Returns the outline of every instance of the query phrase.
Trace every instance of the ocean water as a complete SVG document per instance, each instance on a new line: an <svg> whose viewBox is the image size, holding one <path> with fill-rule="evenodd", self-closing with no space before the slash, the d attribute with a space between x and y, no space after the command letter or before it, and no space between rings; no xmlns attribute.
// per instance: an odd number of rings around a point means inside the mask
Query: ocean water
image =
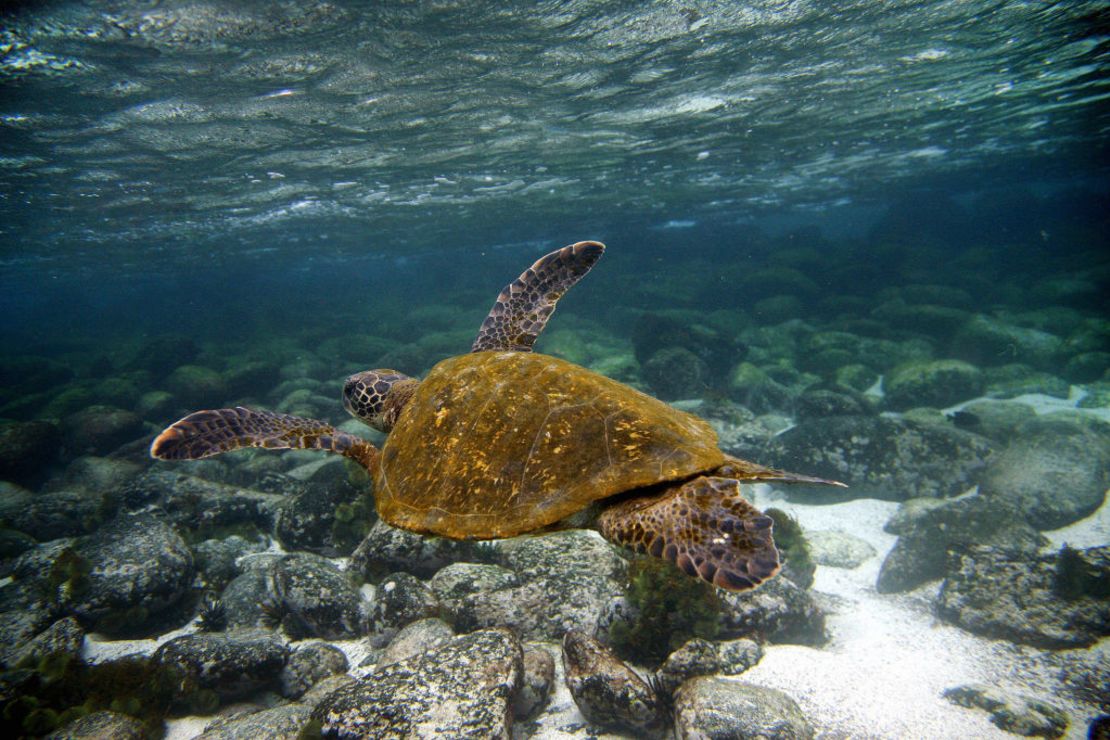
<svg viewBox="0 0 1110 740"><path fill-rule="evenodd" d="M642 2L116 2L6 3L0 11L0 608L5 731L40 736L91 710L115 708L175 737L194 737L234 703L288 715L268 737L296 737L325 698L305 699L286 684L187 677L201 698L144 713L104 667L135 651L170 665L164 645L199 632L205 596L223 599L231 626L259 629L279 658L251 656L272 678L314 639L342 647L353 681L377 676L396 633L421 617L440 616L456 634L503 626L554 660L551 697L530 715L470 732L530 737L640 736L658 730L603 722L570 693L559 644L570 627L595 634L644 675L658 668L609 630L636 599L626 569L642 562L588 534L564 546L595 558L543 555L538 570L514 554L542 537L471 550L438 543L417 556L359 548L374 519L370 485L352 463L308 452L238 452L200 462L153 462L146 451L157 432L192 410L242 405L319 419L356 435L369 433L342 410L343 378L366 368L389 367L420 378L441 360L467 351L499 291L543 254L583 239L605 242L605 257L561 302L535 346L710 420L726 453L795 472L842 480L849 488L743 486L758 508L784 511L811 541L809 556L782 544L785 570L759 591L788 604L785 614L764 602L720 602L713 640L756 639L764 658L746 671L711 665L723 686L683 688L664 724L690 734L737 716L738 686L780 690L815 737L1004 737L1009 731L1084 738L1099 716L1107 732L1110 436L1110 170L1106 73L1110 10L1105 2ZM472 562L512 580L479 587L464 602L438 571ZM19 650L35 636L72 630L64 670ZM665 655L695 620L672 604L647 638ZM382 700L415 718L414 691L447 691L416 669ZM156 561L156 589L110 584L102 574ZM306 568L341 595L322 605L301 603ZM389 612L392 572L427 606ZM439 728L467 726L464 709ZM266 626L259 602L281 612ZM533 606L566 602L553 617ZM573 449L584 467L598 450ZM615 557L607 575L588 567Z"/></svg>

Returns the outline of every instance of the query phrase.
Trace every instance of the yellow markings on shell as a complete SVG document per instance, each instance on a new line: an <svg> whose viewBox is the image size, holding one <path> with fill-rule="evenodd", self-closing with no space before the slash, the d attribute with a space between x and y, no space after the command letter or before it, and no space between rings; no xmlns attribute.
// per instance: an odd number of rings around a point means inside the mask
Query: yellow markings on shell
<svg viewBox="0 0 1110 740"><path fill-rule="evenodd" d="M450 412L446 406L439 408L435 413L435 427L440 427Z"/></svg>

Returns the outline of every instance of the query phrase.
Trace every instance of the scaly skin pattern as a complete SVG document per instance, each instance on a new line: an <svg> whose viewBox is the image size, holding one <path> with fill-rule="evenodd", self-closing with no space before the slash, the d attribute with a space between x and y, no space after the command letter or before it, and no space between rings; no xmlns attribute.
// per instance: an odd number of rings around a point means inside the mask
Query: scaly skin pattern
<svg viewBox="0 0 1110 740"><path fill-rule="evenodd" d="M167 460L200 459L238 449L249 447L272 449L316 449L343 455L356 461L373 474L376 470L378 451L374 446L358 437L341 431L322 421L243 407L194 412L165 429L152 443L150 453L152 457Z"/></svg>
<svg viewBox="0 0 1110 740"><path fill-rule="evenodd" d="M563 248L542 257L516 279L502 290L484 322L472 347L472 352L491 350L530 351L554 310L559 299L588 272L602 255L606 247L598 242L584 241Z"/></svg>
<svg viewBox="0 0 1110 740"><path fill-rule="evenodd" d="M772 535L773 521L747 502L740 493L736 479L699 476L682 484L668 487L652 495L639 495L611 504L600 513L597 522L598 529L607 539L636 551L671 561L687 574L724 589L738 591L753 588L778 573L780 565Z"/></svg>

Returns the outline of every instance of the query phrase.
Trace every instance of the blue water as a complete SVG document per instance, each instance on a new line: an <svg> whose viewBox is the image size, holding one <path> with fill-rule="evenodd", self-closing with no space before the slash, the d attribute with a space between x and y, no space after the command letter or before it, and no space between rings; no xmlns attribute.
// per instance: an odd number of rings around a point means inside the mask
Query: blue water
<svg viewBox="0 0 1110 740"><path fill-rule="evenodd" d="M276 406L310 387L307 413L343 423L339 392L345 374L386 363L415 375L468 346L499 290L540 255L587 238L609 246L597 268L564 299L536 349L562 355L672 401L745 404L777 431L796 423L804 394L815 389L871 399L890 418L907 410L879 400L882 383L907 361L964 360L987 378L965 396L949 393L934 405L952 409L983 395L1082 408L1091 423L1110 418L1110 76L1110 4L1093 1L898 0L706 2L435 2L116 0L3 4L0 26L0 421L50 420L61 432L84 407L109 405L137 415L131 436L94 452L147 465L148 439L192 407L174 395L155 403L142 395L172 387L173 364L149 353L185 346L179 362L232 377L241 366L261 363L260 386L235 386L210 404ZM699 354L688 385L676 389L650 374L650 358L669 342ZM69 447L38 469L19 469L17 482L35 491L57 489L81 451ZM782 388L757 397L736 383L745 362ZM1073 733L1104 702L1081 697L1070 704ZM1002 327L984 347L963 330L985 316ZM229 455L228 469L202 468L248 487L258 482ZM846 357L825 350L842 340L873 353ZM862 368L865 381L847 389L840 370ZM1000 367L1021 364L1019 390Z"/></svg>

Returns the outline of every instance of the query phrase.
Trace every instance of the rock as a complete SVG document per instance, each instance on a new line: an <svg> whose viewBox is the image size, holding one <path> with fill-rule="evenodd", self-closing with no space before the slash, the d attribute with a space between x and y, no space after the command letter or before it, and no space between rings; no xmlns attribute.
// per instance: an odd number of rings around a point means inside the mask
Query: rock
<svg viewBox="0 0 1110 740"><path fill-rule="evenodd" d="M54 423L46 421L28 421L24 422L4 420L0 422L0 479L21 482L27 482L42 476L47 468L57 457L61 446L61 432Z"/></svg>
<svg viewBox="0 0 1110 740"><path fill-rule="evenodd" d="M430 577L444 566L456 561L470 559L476 543L418 534L392 526L378 519L351 556L351 570L373 580L386 573L404 570L419 577Z"/></svg>
<svg viewBox="0 0 1110 740"><path fill-rule="evenodd" d="M310 689L321 680L333 675L346 673L348 666L347 657L341 650L327 643L309 643L298 648L289 655L280 675L281 695L289 699L299 699Z"/></svg>
<svg viewBox="0 0 1110 740"><path fill-rule="evenodd" d="M143 467L128 460L89 456L84 456L74 460L67 465L63 479L67 487L81 488L102 493L114 493L128 484L143 472Z"/></svg>
<svg viewBox="0 0 1110 740"><path fill-rule="evenodd" d="M1043 394L1062 399L1069 398L1070 385L1067 381L1048 372L1036 370L1024 364L1009 364L994 368L988 367L983 370L986 383L986 395L995 398L1013 398L1027 394Z"/></svg>
<svg viewBox="0 0 1110 740"><path fill-rule="evenodd" d="M742 637L757 636L776 643L819 645L825 643L825 614L810 593L784 578L773 578L754 591L720 593L720 599L723 606L720 618L720 633L722 637Z"/></svg>
<svg viewBox="0 0 1110 740"><path fill-rule="evenodd" d="M133 412L108 405L92 405L67 417L63 427L64 444L68 453L74 455L92 454L103 455L113 451L125 444L141 437L145 434L145 428L139 416Z"/></svg>
<svg viewBox="0 0 1110 740"><path fill-rule="evenodd" d="M262 530L270 528L274 509L281 500L279 495L220 483L181 473L166 466L155 466L124 487L120 493L126 505L134 509L157 503L176 525L191 531L199 539L205 539L209 533L218 533L221 537L236 532L251 539ZM195 470L197 463L190 463L190 470Z"/></svg>
<svg viewBox="0 0 1110 740"><path fill-rule="evenodd" d="M624 663L607 647L581 630L569 630L564 637L562 653L566 684L575 702L586 719L599 727L629 732L638 737L662 737L668 719L665 707L652 686Z"/></svg>
<svg viewBox="0 0 1110 740"><path fill-rule="evenodd" d="M0 527L0 579L9 576L14 565L14 559L23 553L35 547L37 543L35 539L28 534L15 530Z"/></svg>
<svg viewBox="0 0 1110 740"><path fill-rule="evenodd" d="M1097 381L1103 377L1110 365L1110 352L1102 351L1094 351L1092 352L1083 352L1072 356L1068 360L1063 371L1065 378L1076 383L1089 383Z"/></svg>
<svg viewBox="0 0 1110 740"><path fill-rule="evenodd" d="M901 419L872 416L843 416L807 420L775 437L767 444L761 463L847 483L849 488L840 491L823 487L791 486L786 492L792 499L809 497L826 502L847 497L870 497L888 500L903 500L916 497L950 497L964 492L974 483L990 457L993 448L985 438L942 425L925 425Z"/></svg>
<svg viewBox="0 0 1110 740"><path fill-rule="evenodd" d="M539 714L549 700L555 679L555 663L551 653L540 643L528 643L523 646L523 670L522 685L516 697L513 707L514 717L518 720L526 720Z"/></svg>
<svg viewBox="0 0 1110 740"><path fill-rule="evenodd" d="M320 556L307 553L297 553L282 557L271 564L267 573L267 584L272 597L270 604L280 616L280 624L291 638L320 637L326 639L348 639L365 633L361 595L348 576L330 561Z"/></svg>
<svg viewBox="0 0 1110 740"><path fill-rule="evenodd" d="M166 379L166 387L176 398L179 405L189 408L216 408L222 406L228 397L227 385L219 372L206 367L195 365L183 365L176 368Z"/></svg>
<svg viewBox="0 0 1110 740"><path fill-rule="evenodd" d="M693 356L707 373L705 377L714 379L724 377L732 363L743 354L743 348L726 333L700 322L700 315L692 312L682 314L644 313L637 319L632 332L632 341L636 359L645 369L648 362L659 352L679 348Z"/></svg>
<svg viewBox="0 0 1110 740"><path fill-rule="evenodd" d="M977 634L1050 649L1090 646L1110 632L1110 545L1082 550L1065 548L1058 553L1037 556L1013 555L996 548L976 547L957 555L937 598L936 607L939 616Z"/></svg>
<svg viewBox="0 0 1110 740"><path fill-rule="evenodd" d="M954 425L958 428L984 436L995 442L1002 443L1009 442L1017 433L1019 425L1036 417L1033 408L1023 403L997 400L978 400L966 405L950 417Z"/></svg>
<svg viewBox="0 0 1110 740"><path fill-rule="evenodd" d="M392 664L439 646L451 641L456 636L449 624L436 617L430 617L411 622L399 630L383 651L375 658L368 662L383 666Z"/></svg>
<svg viewBox="0 0 1110 740"><path fill-rule="evenodd" d="M252 712L238 714L225 718L221 718L209 724L202 734L195 736L194 740L253 740L258 737L268 740L297 740L302 737L301 733L310 718L312 706L304 703L294 702Z"/></svg>
<svg viewBox="0 0 1110 740"><path fill-rule="evenodd" d="M104 710L90 713L74 720L55 732L45 736L46 740L146 740L149 736L147 729L141 721L128 715L112 711Z"/></svg>
<svg viewBox="0 0 1110 740"><path fill-rule="evenodd" d="M11 515L10 521L13 527L30 535L40 541L47 541L62 537L70 537L92 532L115 513L116 501L106 493L72 489L45 492L34 497L25 507Z"/></svg>
<svg viewBox="0 0 1110 740"><path fill-rule="evenodd" d="M287 496L277 508L274 526L274 535L286 550L306 550L332 557L341 551L333 537L337 513L359 495L359 491L345 482L340 485L320 485L291 481L291 485L286 490Z"/></svg>
<svg viewBox="0 0 1110 740"><path fill-rule="evenodd" d="M1037 368L1053 370L1064 347L1061 338L1043 331L1015 326L999 319L983 315L977 315L970 320L957 332L952 345L953 356L980 366L1022 362Z"/></svg>
<svg viewBox="0 0 1110 740"><path fill-rule="evenodd" d="M669 655L657 672L658 682L661 690L672 696L681 684L692 677L717 674L734 675L742 673L757 664L764 654L759 644L752 640L744 638L717 643L694 637Z"/></svg>
<svg viewBox="0 0 1110 740"><path fill-rule="evenodd" d="M701 395L708 384L709 370L705 363L692 352L684 347L668 347L655 352L643 365L643 376L656 396L665 400L688 398Z"/></svg>
<svg viewBox="0 0 1110 740"><path fill-rule="evenodd" d="M787 411L793 408L795 392L781 383L773 379L763 370L750 362L742 362L733 369L728 381L728 390L730 398L759 414L780 411Z"/></svg>
<svg viewBox="0 0 1110 740"><path fill-rule="evenodd" d="M93 534L81 537L54 557L47 572L38 574L53 592L59 607L96 631L112 635L125 635L155 628L161 613L176 605L187 592L192 581L194 566L191 551L172 528L151 514L120 515Z"/></svg>
<svg viewBox="0 0 1110 740"><path fill-rule="evenodd" d="M903 410L915 407L933 407L942 408L980 395L985 385L981 371L973 365L957 360L931 360L898 366L885 378L883 386L885 394L884 400L886 407L897 410Z"/></svg>
<svg viewBox="0 0 1110 740"><path fill-rule="evenodd" d="M311 718L319 723L325 737L399 737L422 738L460 737L510 738L512 731L512 702L520 686L523 662L521 645L508 629L480 630L458 638L445 645L374 671L362 680L338 689L322 700L312 712Z"/></svg>
<svg viewBox="0 0 1110 740"><path fill-rule="evenodd" d="M800 420L831 416L847 416L868 415L871 410L869 405L861 394L852 394L822 389L806 390L798 397L795 412L796 418Z"/></svg>
<svg viewBox="0 0 1110 740"><path fill-rule="evenodd" d="M429 586L411 574L402 572L392 574L381 581L377 586L369 617L370 630L379 634L379 641L384 642L393 638L401 628L417 620L438 616L440 609L439 600Z"/></svg>
<svg viewBox="0 0 1110 740"><path fill-rule="evenodd" d="M193 548L195 565L204 585L211 590L219 591L226 587L241 572L236 560L249 552L257 552L265 549L265 544L261 541L250 542L236 534L224 539L211 539L200 542Z"/></svg>
<svg viewBox="0 0 1110 740"><path fill-rule="evenodd" d="M813 730L795 701L788 695L778 690L712 676L700 676L691 679L682 685L676 694L674 711L676 736L682 740L698 738L727 738L797 740L813 738Z"/></svg>
<svg viewBox="0 0 1110 740"><path fill-rule="evenodd" d="M970 708L978 707L989 712L993 723L1000 728L1016 735L1052 738L1062 737L1068 726L1068 717L1062 710L1051 704L1031 697L1005 694L995 687L980 685L964 685L944 690L943 696L958 705Z"/></svg>
<svg viewBox="0 0 1110 740"><path fill-rule="evenodd" d="M876 585L878 593L892 593L910 590L945 575L949 551L976 545L992 545L1016 554L1033 555L1046 541L1012 508L977 495L947 502L926 512L903 530L898 540L883 562Z"/></svg>
<svg viewBox="0 0 1110 740"><path fill-rule="evenodd" d="M178 636L164 643L154 652L152 659L158 664L180 667L202 689L212 690L223 700L234 699L262 689L277 687L289 654L288 648L279 640L267 635L249 632L218 635L197 633Z"/></svg>
<svg viewBox="0 0 1110 740"><path fill-rule="evenodd" d="M55 622L48 628L20 647L7 662L13 665L33 663L46 656L60 653L79 658L84 644L85 631L74 617L65 617Z"/></svg>
<svg viewBox="0 0 1110 740"><path fill-rule="evenodd" d="M807 530L806 534L811 558L819 565L839 568L854 569L877 554L875 550L868 542L857 536L837 530Z"/></svg>
<svg viewBox="0 0 1110 740"><path fill-rule="evenodd" d="M944 506L947 500L938 498L926 497L908 499L900 503L896 511L884 525L883 530L890 534L902 534L907 531L934 509Z"/></svg>
<svg viewBox="0 0 1110 740"><path fill-rule="evenodd" d="M129 363L129 367L145 369L157 376L163 376L175 368L194 361L201 351L193 339L185 335L162 334L150 338L137 349L133 360Z"/></svg>
<svg viewBox="0 0 1110 740"><path fill-rule="evenodd" d="M1086 517L1102 505L1110 479L1110 434L1103 425L1086 424L1076 419L1053 414L1036 418L1022 425L1014 439L989 465L984 472L980 488L983 497L1000 505L1016 507L1034 527L1040 530L1058 529Z"/></svg>
<svg viewBox="0 0 1110 740"><path fill-rule="evenodd" d="M523 639L558 640L570 628L595 629L610 600L621 593L627 564L615 547L602 539L595 532L583 530L566 530L537 537L522 537L505 541L502 546L504 568L516 574L520 584L488 592L478 591L449 603L457 631L464 631L480 627L507 626L517 631Z"/></svg>
<svg viewBox="0 0 1110 740"><path fill-rule="evenodd" d="M442 568L430 579L429 585L440 601L450 613L458 613L456 603L475 593L491 592L520 585L520 580L514 572L498 565L479 563L453 563Z"/></svg>

